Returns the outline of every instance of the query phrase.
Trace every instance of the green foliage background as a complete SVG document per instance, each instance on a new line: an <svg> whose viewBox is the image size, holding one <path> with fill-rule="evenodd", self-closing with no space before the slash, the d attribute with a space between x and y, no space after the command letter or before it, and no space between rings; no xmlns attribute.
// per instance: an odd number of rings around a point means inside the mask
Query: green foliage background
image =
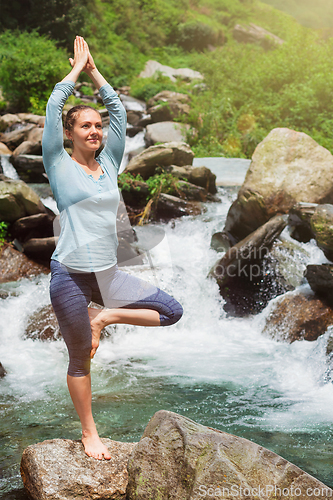
<svg viewBox="0 0 333 500"><path fill-rule="evenodd" d="M227 156L250 157L257 144L275 127L288 127L305 132L333 152L332 132L333 98L333 80L331 68L333 57L333 44L329 29L333 24L333 12L330 0L279 0L199 0L85 0L79 3L74 0L37 0L31 4L21 0L15 0L5 6L0 23L0 85L11 110L43 112L46 100L54 85L69 69L67 58L70 54L76 32L86 37L99 68L113 86L131 85L132 95L146 100L165 88L191 94L191 114L187 120L197 130L187 138L197 156ZM204 74L205 88L179 81L174 83L162 77L155 79L138 79L138 75L148 59L156 59L161 63L176 67L190 67ZM285 40L283 45L267 52L259 44L241 44L234 41L232 33L235 23L247 24L251 22L263 27ZM295 15L304 26L298 23L291 15ZM6 105L0 102L0 110ZM287 12L276 10L272 5Z"/></svg>

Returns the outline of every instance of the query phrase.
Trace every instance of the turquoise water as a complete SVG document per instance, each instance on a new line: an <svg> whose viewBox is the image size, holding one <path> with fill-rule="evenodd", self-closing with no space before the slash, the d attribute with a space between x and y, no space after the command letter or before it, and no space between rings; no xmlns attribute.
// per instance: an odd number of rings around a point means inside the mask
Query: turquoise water
<svg viewBox="0 0 333 500"><path fill-rule="evenodd" d="M209 246L212 232L221 229L232 198L229 193L221 190L222 203L207 205L206 213L194 218L189 217L161 226L166 235L161 243L151 251L152 268L148 261L143 267L127 269L132 273L154 282L175 296L184 306L184 318L175 326L163 328L144 328L121 325L109 329L109 336L102 341L92 367L94 413L101 436L124 441L138 441L151 416L158 410L163 409L177 412L203 424L247 438L278 453L328 485L333 486L332 460L333 454L332 434L333 386L328 380L325 352L329 332L313 343L302 341L289 345L263 336L262 331L269 307L254 318L230 318L224 313L217 285L205 277L218 256ZM80 426L66 389L67 352L63 342L43 343L24 339L24 330L28 317L41 306L48 304L48 275L0 286L10 296L0 300L0 338L2 347L0 360L9 373L0 382L0 499L25 500L19 470L21 455L26 446L46 439L61 438L80 439ZM318 253L309 251L309 261L318 259ZM138 236L145 238L144 227Z"/></svg>

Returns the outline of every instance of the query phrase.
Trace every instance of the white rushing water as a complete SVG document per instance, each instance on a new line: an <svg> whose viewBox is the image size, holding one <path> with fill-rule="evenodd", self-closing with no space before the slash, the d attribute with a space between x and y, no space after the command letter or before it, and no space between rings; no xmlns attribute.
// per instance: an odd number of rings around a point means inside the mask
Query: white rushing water
<svg viewBox="0 0 333 500"><path fill-rule="evenodd" d="M249 396L256 390L259 394L251 404L246 419L260 424L262 430L301 431L332 421L333 404L333 384L324 382L327 368L325 354L328 333L315 342L300 341L288 344L270 339L262 334L264 322L271 305L258 316L250 318L230 318L224 311L216 283L206 278L218 255L210 247L210 239L213 232L220 229L230 202L224 197L223 203L209 205L206 213L196 218L188 217L163 226L165 236L162 242L151 251L154 270L147 264L141 268L132 268L128 270L153 282L157 279L159 286L174 295L184 305L184 316L178 324L167 328L144 328L118 325L111 336L103 340L93 363L92 372L101 393L107 393L111 386L103 384L104 377L111 377L127 364L124 386L137 383L137 376L166 378L184 387L204 383L216 386L218 403L218 386L231 385ZM1 361L8 373L0 385L1 396L9 395L19 401L27 401L52 399L52 394L59 390L66 390L64 378L67 362L67 354L63 341L42 343L24 339L24 331L29 316L42 306L49 303L48 276L41 276L15 284L2 285L2 289L9 291L12 295L0 302L0 336L2 348ZM318 260L318 253L310 251L308 261ZM256 400L260 408L255 408Z"/></svg>

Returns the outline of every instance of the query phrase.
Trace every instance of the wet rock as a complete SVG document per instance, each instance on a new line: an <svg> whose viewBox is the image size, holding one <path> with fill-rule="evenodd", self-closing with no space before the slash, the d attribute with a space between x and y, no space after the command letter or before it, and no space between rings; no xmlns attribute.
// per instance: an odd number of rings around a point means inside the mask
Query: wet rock
<svg viewBox="0 0 333 500"><path fill-rule="evenodd" d="M1 362L0 363L0 378L6 377L5 376L7 373Z"/></svg>
<svg viewBox="0 0 333 500"><path fill-rule="evenodd" d="M167 77L172 81L174 81L178 78L191 81L192 80L202 80L203 76L197 71L186 68L175 69L171 67L163 65L153 60L149 60L146 64L144 69L139 75L139 77L144 78L149 78L161 74Z"/></svg>
<svg viewBox="0 0 333 500"><path fill-rule="evenodd" d="M183 124L170 121L161 121L158 123L154 123L147 126L145 137L145 141L148 146L153 145L156 143L161 142L167 143L168 142L185 142L187 134L191 127L187 124Z"/></svg>
<svg viewBox="0 0 333 500"><path fill-rule="evenodd" d="M36 126L32 124L28 124L21 128L15 130L11 132L4 133L0 135L0 141L4 143L8 146L9 149L14 150L20 144L24 141L27 140L28 133Z"/></svg>
<svg viewBox="0 0 333 500"><path fill-rule="evenodd" d="M125 170L133 174L140 174L145 179L155 174L155 170L158 166L179 165L177 166L191 165L194 157L194 154L190 148L186 143L171 142L152 146L140 153L130 160Z"/></svg>
<svg viewBox="0 0 333 500"><path fill-rule="evenodd" d="M322 264L320 265L308 265L305 272L305 276L312 290L324 301L333 307L333 265L327 264Z"/></svg>
<svg viewBox="0 0 333 500"><path fill-rule="evenodd" d="M28 320L24 335L25 337L33 340L46 341L54 341L58 340L62 338L57 320L52 306L50 304L39 309L32 314Z"/></svg>
<svg viewBox="0 0 333 500"><path fill-rule="evenodd" d="M238 42L247 43L258 43L266 50L282 45L284 42L282 39L261 27L254 24L250 22L250 25L245 26L237 24L233 30L233 36Z"/></svg>
<svg viewBox="0 0 333 500"><path fill-rule="evenodd" d="M150 114L151 118L154 123L159 122L171 121L182 116L182 115L186 116L190 113L190 108L189 104L190 100L189 95L180 93L165 90L165 91L160 92L148 101L147 106L147 113ZM160 142L166 142L165 140Z"/></svg>
<svg viewBox="0 0 333 500"><path fill-rule="evenodd" d="M21 179L26 182L33 183L43 183L47 182L42 156L36 155L21 154L16 156L12 155L11 161Z"/></svg>
<svg viewBox="0 0 333 500"><path fill-rule="evenodd" d="M311 229L313 233L317 243L318 247L322 249L325 255L329 260L333 261L333 205L327 204L323 204L316 207L314 212L310 220Z"/></svg>
<svg viewBox="0 0 333 500"><path fill-rule="evenodd" d="M42 273L49 273L49 269L42 265L38 264L30 259L25 255L9 246L7 246L0 250L0 283L4 283L12 281L16 281L21 278L36 276Z"/></svg>
<svg viewBox="0 0 333 500"><path fill-rule="evenodd" d="M211 248L218 252L227 252L230 248L232 246L229 236L222 232L217 232L212 235L211 242Z"/></svg>
<svg viewBox="0 0 333 500"><path fill-rule="evenodd" d="M143 127L135 126L130 127L128 126L126 130L126 135L130 137L133 137L139 133L143 131Z"/></svg>
<svg viewBox="0 0 333 500"><path fill-rule="evenodd" d="M130 125L135 126L137 126L140 120L142 119L143 113L142 111L134 110L128 110L127 113L127 121Z"/></svg>
<svg viewBox="0 0 333 500"><path fill-rule="evenodd" d="M305 203L301 202L293 206L289 212L289 218L288 223L292 230L291 236L298 241L306 243L315 237L311 229L311 218L313 215L318 204L312 203Z"/></svg>
<svg viewBox="0 0 333 500"><path fill-rule="evenodd" d="M27 447L23 453L21 463L21 475L25 489L32 500L74 500L81 498L87 500L105 499L126 500L126 489L128 481L127 464L128 459L135 443L123 443L107 439L102 439L103 443L107 446L111 454L111 460L96 460L88 457L85 453L81 442L62 439L55 439L46 441Z"/></svg>
<svg viewBox="0 0 333 500"><path fill-rule="evenodd" d="M0 155L11 155L11 151L4 143L0 142Z"/></svg>
<svg viewBox="0 0 333 500"><path fill-rule="evenodd" d="M8 222L13 222L22 217L23 217L40 213L48 213L47 209L45 208L37 194L24 182L21 180L14 180L6 178L5 180L0 180L0 220Z"/></svg>
<svg viewBox="0 0 333 500"><path fill-rule="evenodd" d="M221 295L226 301L224 308L228 313L239 316L260 312L272 298L291 289L279 273L277 262L268 256L273 243L287 224L287 216L275 216L271 220L229 249L223 257L217 261L208 275L215 279L219 287Z"/></svg>
<svg viewBox="0 0 333 500"><path fill-rule="evenodd" d="M3 132L8 128L15 124L20 123L21 123L22 120L17 116L19 115L13 114L7 113L7 114L0 116L0 132Z"/></svg>
<svg viewBox="0 0 333 500"><path fill-rule="evenodd" d="M204 426L178 414L161 410L154 415L148 424L140 441L134 448L128 463L128 471L129 477L127 491L127 500L140 500L157 499L162 500L175 499L222 498L231 499L236 497L242 500L264 497L257 492L265 485L272 485L273 491L267 494L267 498L277 498L273 492L291 490L299 492L315 491L319 496L308 494L307 498L314 500L318 498L325 499L332 495L332 490L319 481L280 456L246 439Z"/></svg>
<svg viewBox="0 0 333 500"><path fill-rule="evenodd" d="M29 257L33 259L38 262L48 265L52 255L56 247L57 237L53 236L42 238L32 238L26 241L23 245L24 253Z"/></svg>
<svg viewBox="0 0 333 500"><path fill-rule="evenodd" d="M186 94L180 93L173 91L165 90L160 92L148 100L147 104L147 108L150 108L160 103L170 103L170 102L189 103L190 101L190 97Z"/></svg>
<svg viewBox="0 0 333 500"><path fill-rule="evenodd" d="M318 203L333 203L333 156L328 150L319 145L308 135L285 128L277 128L272 130L264 140L257 146L243 184L236 200L232 205L228 213L224 230L231 233L238 241L245 237L276 214L281 213L287 213L297 202Z"/></svg>
<svg viewBox="0 0 333 500"><path fill-rule="evenodd" d="M45 121L45 116L36 115L31 113L18 113L18 115L17 115L22 122L31 123L32 123L39 126L40 127L44 127Z"/></svg>
<svg viewBox="0 0 333 500"><path fill-rule="evenodd" d="M161 193L159 197L157 202L156 213L156 218L162 220L168 220L174 218L181 217L185 215L199 215L201 212L201 203L199 202L187 201L172 195Z"/></svg>
<svg viewBox="0 0 333 500"><path fill-rule="evenodd" d="M27 140L28 141L23 141L13 152L13 156L24 155L37 155L41 156L42 152L41 144L40 144Z"/></svg>
<svg viewBox="0 0 333 500"><path fill-rule="evenodd" d="M274 304L274 308L267 317L263 333L270 336L276 340L285 341L291 343L297 340L315 341L320 336L326 332L328 327L333 324L333 310L317 297L312 295L308 296L298 294L296 295L289 295L278 302Z"/></svg>
<svg viewBox="0 0 333 500"><path fill-rule="evenodd" d="M44 213L40 213L32 216L21 218L15 221L15 223L11 226L10 231L13 238L17 238L22 243L31 238L41 238L46 237L53 236L53 222L56 215L52 215Z"/></svg>
<svg viewBox="0 0 333 500"><path fill-rule="evenodd" d="M191 165L181 166L171 165L163 169L172 175L177 178L186 180L192 184L202 187L207 191L212 194L217 194L216 181L216 175L211 172L211 170L205 167L194 167Z"/></svg>
<svg viewBox="0 0 333 500"><path fill-rule="evenodd" d="M174 193L169 194L180 195L189 201L200 201L204 202L209 201L220 202L220 199L212 195L204 188L191 183L186 181L181 180L175 183L176 188Z"/></svg>

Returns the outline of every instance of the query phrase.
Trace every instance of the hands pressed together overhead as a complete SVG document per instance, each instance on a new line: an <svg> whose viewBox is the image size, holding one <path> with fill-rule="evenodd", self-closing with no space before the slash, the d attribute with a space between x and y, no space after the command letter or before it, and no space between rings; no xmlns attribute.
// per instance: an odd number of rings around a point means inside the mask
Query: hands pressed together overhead
<svg viewBox="0 0 333 500"><path fill-rule="evenodd" d="M96 68L94 61L90 53L88 45L84 38L80 36L76 36L74 43L74 59L69 57L69 61L72 67L73 68L77 67L88 74Z"/></svg>

